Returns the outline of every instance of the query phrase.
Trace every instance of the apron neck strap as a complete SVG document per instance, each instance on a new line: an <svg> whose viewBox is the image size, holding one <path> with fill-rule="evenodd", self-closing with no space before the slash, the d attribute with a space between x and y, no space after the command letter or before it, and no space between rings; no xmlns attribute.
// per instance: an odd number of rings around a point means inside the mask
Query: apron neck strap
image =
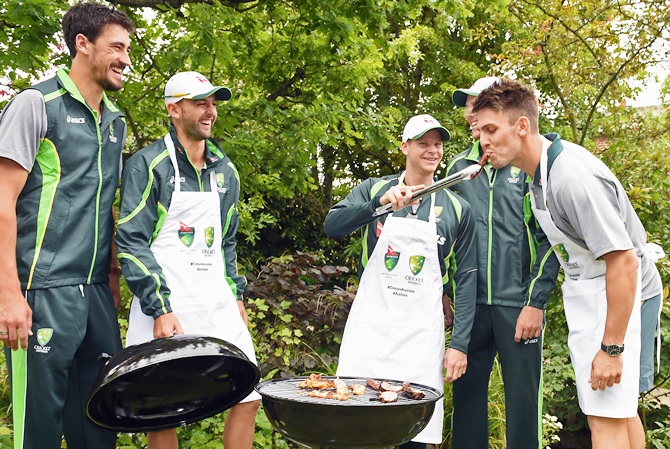
<svg viewBox="0 0 670 449"><path fill-rule="evenodd" d="M177 160L175 147L172 139L169 133L163 137L163 139L168 151L170 158L172 164L175 172L175 178L174 182L175 188L175 192L180 192L180 174ZM213 169L210 173L210 191L218 194L217 187L216 174Z"/></svg>
<svg viewBox="0 0 670 449"><path fill-rule="evenodd" d="M167 148L170 158L172 164L175 172L174 177L174 181L175 191L178 192L180 191L180 174L177 160L176 156L175 147L172 139L169 133L164 136L164 142Z"/></svg>

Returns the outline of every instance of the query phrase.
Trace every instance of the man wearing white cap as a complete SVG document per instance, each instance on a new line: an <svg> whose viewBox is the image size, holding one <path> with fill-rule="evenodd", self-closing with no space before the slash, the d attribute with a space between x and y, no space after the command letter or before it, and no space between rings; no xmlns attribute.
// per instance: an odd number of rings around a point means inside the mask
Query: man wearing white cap
<svg viewBox="0 0 670 449"><path fill-rule="evenodd" d="M442 391L444 381L453 382L465 373L467 364L467 350L475 307L476 267L473 217L469 203L451 192L442 189L420 202L411 199L412 193L434 182L434 174L443 157L443 142L449 139L449 133L433 117L424 114L412 117L404 128L401 149L406 158L406 169L398 174L368 179L352 190L346 198L332 207L325 220L324 227L330 237L341 238L361 228L363 248L359 267L360 285L346 324L339 356L337 375L401 380L427 385ZM442 442L443 406L440 400L427 427L410 442L400 447L421 448ZM454 329L449 347L445 352L443 302L448 292L455 297ZM393 213L376 218L372 216L378 206L392 204Z"/></svg>
<svg viewBox="0 0 670 449"><path fill-rule="evenodd" d="M241 298L247 283L237 272L235 234L238 227L237 203L240 191L239 175L230 159L211 138L213 125L217 117L217 101L228 101L232 93L225 87L212 85L207 78L196 72L181 72L170 78L165 87L164 96L172 127L167 135L133 155L128 161L123 171L120 213L116 241L118 253L126 280L135 296L131 305L126 345L131 345L176 334L206 334L228 341L241 349L252 362L256 362L252 340L247 328L247 315ZM261 397L254 392L228 411L223 437L225 449L252 448L255 418ZM148 433L148 449L177 449L178 443L175 429Z"/></svg>
<svg viewBox="0 0 670 449"><path fill-rule="evenodd" d="M511 165L495 169L489 162L480 176L467 183L458 184L452 188L471 204L476 220L478 276L476 309L471 340L468 350L468 371L453 386L452 449L488 449L488 385L496 352L502 369L505 393L506 439L508 447L518 449L539 449L542 443L542 331L545 306L556 280L559 265L551 250L549 242L532 215L524 212L530 210L530 204L523 206L528 190L525 172ZM469 89L457 89L451 98L456 106L463 107L475 141L470 149L458 155L449 163L448 173L454 173L479 160L483 153L480 146L476 115L472 113L472 105L481 91L498 81L497 76L478 79Z"/></svg>

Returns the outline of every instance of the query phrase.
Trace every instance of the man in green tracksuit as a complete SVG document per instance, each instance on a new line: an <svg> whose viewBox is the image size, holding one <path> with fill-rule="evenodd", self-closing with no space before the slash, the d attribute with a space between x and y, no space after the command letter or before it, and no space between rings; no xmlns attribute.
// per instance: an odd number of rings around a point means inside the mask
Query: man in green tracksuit
<svg viewBox="0 0 670 449"><path fill-rule="evenodd" d="M166 106L172 125L168 134L132 156L124 167L119 220L116 243L125 278L135 296L131 305L126 344L132 345L176 334L202 334L220 338L238 347L251 362L256 362L252 339L247 327L247 315L242 301L246 280L238 274L235 236L239 221L237 208L240 192L239 175L232 161L212 139L212 129L217 117L217 102L230 100L231 92L223 86L214 86L200 72L178 72L167 81L164 91ZM252 449L255 417L260 401L260 394L252 392L228 411L223 436L224 446L228 449ZM175 429L148 432L148 449L178 449L178 440Z"/></svg>
<svg viewBox="0 0 670 449"><path fill-rule="evenodd" d="M325 220L324 227L329 237L343 237L361 228L363 243L360 284L346 323L339 355L337 374L341 376L359 376L415 382L443 390L444 381L452 382L462 376L468 365L467 355L475 304L476 280L475 238L473 215L468 202L446 190L440 190L418 202L411 199L413 192L434 182L434 174L443 157L443 142L449 139L449 133L431 116L424 114L412 117L405 126L401 149L406 157L406 169L400 174L368 179L353 189L346 198L332 207ZM443 406L440 400L427 426L402 448L418 449L442 442ZM454 327L449 347L445 350L445 334L444 303L447 293L452 294L455 300ZM393 214L373 217L376 208L391 203Z"/></svg>
<svg viewBox="0 0 670 449"><path fill-rule="evenodd" d="M54 77L21 92L7 106L0 117L0 221L3 231L0 235L0 336L11 371L12 395L15 449L60 449L63 434L70 449L96 448L111 449L115 446L115 433L97 428L86 421L84 408L102 363L98 358L102 353L113 354L121 348L115 302L109 287L118 287L118 268L112 255L113 203L118 183L121 152L125 139L126 127L123 115L105 95L104 90L118 91L123 87L122 72L129 65L130 37L135 26L125 13L92 3L82 3L71 8L63 17L63 30L72 60L70 71L61 69Z"/></svg>
<svg viewBox="0 0 670 449"><path fill-rule="evenodd" d="M465 375L453 384L452 449L488 449L488 385L495 355L498 354L502 370L505 393L507 447L518 449L539 449L542 442L542 333L545 306L556 279L559 266L546 237L531 213L525 172L511 165L497 169L487 164L480 176L471 181L458 184L452 189L471 203L476 220L478 275L476 312L468 352L468 369ZM471 112L472 104L480 92L499 78L487 77L479 80L468 89L455 90L452 99L455 105L465 108L466 119L470 125L475 142L470 149L456 156L448 165L448 173L452 174L479 160L483 153L480 147L476 117Z"/></svg>

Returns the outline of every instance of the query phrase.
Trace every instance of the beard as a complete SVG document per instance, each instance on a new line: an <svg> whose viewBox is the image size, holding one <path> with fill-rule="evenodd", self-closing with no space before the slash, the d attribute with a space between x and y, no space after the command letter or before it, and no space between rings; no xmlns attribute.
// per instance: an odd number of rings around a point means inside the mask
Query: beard
<svg viewBox="0 0 670 449"><path fill-rule="evenodd" d="M118 82L110 80L106 78L102 78L97 80L99 85L106 91L118 91L122 89L123 87L123 82Z"/></svg>
<svg viewBox="0 0 670 449"><path fill-rule="evenodd" d="M211 127L209 131L204 131L200 129L198 120L193 120L195 121L190 121L184 124L184 132L190 139L195 140L204 140L212 137Z"/></svg>
<svg viewBox="0 0 670 449"><path fill-rule="evenodd" d="M111 67L106 64L105 62L94 56L91 65L92 76L95 82L105 91L120 91L123 87L123 80L118 80L113 77Z"/></svg>

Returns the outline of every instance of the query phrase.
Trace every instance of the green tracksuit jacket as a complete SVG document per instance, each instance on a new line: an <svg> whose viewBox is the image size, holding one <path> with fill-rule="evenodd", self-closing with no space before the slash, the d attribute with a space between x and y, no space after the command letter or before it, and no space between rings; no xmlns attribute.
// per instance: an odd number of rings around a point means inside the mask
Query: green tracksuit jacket
<svg viewBox="0 0 670 449"><path fill-rule="evenodd" d="M470 203L478 224L476 228L477 236L478 285L477 304L509 306L520 308L527 305L544 310L557 276L559 265L549 242L531 213L527 176L521 169L511 166L495 170L488 164L482 173L473 180L464 181L451 188ZM480 145L477 141L470 149L458 155L449 163L447 171L449 175L479 161L481 154ZM492 263L492 261L506 261L506 263Z"/></svg>
<svg viewBox="0 0 670 449"><path fill-rule="evenodd" d="M83 284L108 283L113 226L112 208L119 177L119 163L126 130L124 116L103 93L102 123L98 119L97 113L90 109L65 70L61 69L56 76L32 87L44 95L48 124L46 136L41 139L34 166L17 201L17 266L22 289L34 289Z"/></svg>
<svg viewBox="0 0 670 449"><path fill-rule="evenodd" d="M121 205L116 237L117 250L125 278L130 288L139 298L144 313L155 318L172 310L169 303L170 289L150 248L151 244L158 234L169 209L174 188L174 169L162 138L130 157L124 166L121 189ZM222 247L227 281L235 297L241 300L246 286L246 279L238 274L235 236L239 222L237 207L240 191L239 175L233 163L218 145L212 140L206 140L205 166L201 172L192 165L184 149L177 139L174 129L169 131L174 141L181 177L181 191L210 191L210 172L215 171L220 199L223 238Z"/></svg>
<svg viewBox="0 0 670 449"><path fill-rule="evenodd" d="M474 218L469 204L453 193L444 190L436 193L435 208L437 232L443 239L437 246L445 294L452 296L455 308L454 325L450 347L466 353L468 346L475 309L474 296L477 281ZM324 224L325 231L330 237L341 238L361 228L363 247L359 267L361 275L376 244L380 233L388 214L374 219L371 215L380 204L380 199L384 193L399 182L399 175L391 175L381 178L371 178L358 185L344 199L333 206L326 217ZM427 222L431 202L427 199L422 201L417 212L418 218ZM410 208L406 208L394 214L398 216L405 216Z"/></svg>

